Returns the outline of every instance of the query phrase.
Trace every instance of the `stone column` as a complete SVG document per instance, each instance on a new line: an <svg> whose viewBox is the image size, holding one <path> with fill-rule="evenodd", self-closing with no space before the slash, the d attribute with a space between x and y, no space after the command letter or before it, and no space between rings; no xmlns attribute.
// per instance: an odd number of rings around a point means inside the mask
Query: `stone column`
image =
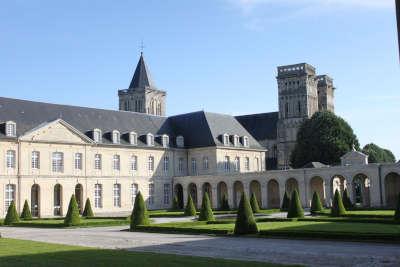
<svg viewBox="0 0 400 267"><path fill-rule="evenodd" d="M183 185L182 183L183 193L183 206L185 209L188 198L188 194L187 185Z"/></svg>
<svg viewBox="0 0 400 267"><path fill-rule="evenodd" d="M261 205L263 209L267 209L268 207L268 194L267 185L267 181L263 181L261 184L261 203L262 201Z"/></svg>
<svg viewBox="0 0 400 267"><path fill-rule="evenodd" d="M228 201L230 208L235 208L234 205L234 190L233 183L227 183L228 200Z"/></svg>
<svg viewBox="0 0 400 267"><path fill-rule="evenodd" d="M332 203L332 199L333 195L332 190L330 183L330 181L324 180L325 199L325 206L330 207L331 207Z"/></svg>
<svg viewBox="0 0 400 267"><path fill-rule="evenodd" d="M211 201L212 203L212 207L213 209L217 209L218 207L218 202L217 189L217 185L212 184L211 187L212 185L212 197Z"/></svg>
<svg viewBox="0 0 400 267"><path fill-rule="evenodd" d="M203 197L202 193L202 189L201 185L196 184L197 192L197 205L196 209L200 209L202 204L202 197Z"/></svg>

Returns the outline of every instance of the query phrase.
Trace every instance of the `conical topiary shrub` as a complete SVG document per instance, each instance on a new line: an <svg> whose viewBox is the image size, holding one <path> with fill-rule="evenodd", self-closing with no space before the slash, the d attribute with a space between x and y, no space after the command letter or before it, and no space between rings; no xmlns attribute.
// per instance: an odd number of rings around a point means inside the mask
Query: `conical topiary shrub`
<svg viewBox="0 0 400 267"><path fill-rule="evenodd" d="M11 225L18 222L19 220L18 214L16 208L15 203L16 202L12 201L9 206L7 212L4 222L4 225Z"/></svg>
<svg viewBox="0 0 400 267"><path fill-rule="evenodd" d="M336 190L335 193L333 202L331 210L331 216L336 217L340 217L345 215L346 213L346 211L342 201L342 199L338 190Z"/></svg>
<svg viewBox="0 0 400 267"><path fill-rule="evenodd" d="M94 217L94 215L91 205L90 199L88 197L85 203L84 212L83 210L82 216L87 218Z"/></svg>
<svg viewBox="0 0 400 267"><path fill-rule="evenodd" d="M74 193L71 197L68 208L67 214L64 220L64 224L67 226L76 226L80 224L80 219L78 205Z"/></svg>
<svg viewBox="0 0 400 267"><path fill-rule="evenodd" d="M397 204L394 216L394 218L399 224L400 222L400 192L399 194Z"/></svg>
<svg viewBox="0 0 400 267"><path fill-rule="evenodd" d="M221 197L220 210L225 211L231 210L230 209L230 208L227 196L226 194L223 194L222 199Z"/></svg>
<svg viewBox="0 0 400 267"><path fill-rule="evenodd" d="M184 215L189 216L195 216L196 214L196 209L194 205L193 200L190 193L189 195L188 193L188 198L185 210Z"/></svg>
<svg viewBox="0 0 400 267"><path fill-rule="evenodd" d="M343 193L342 200L344 206L346 210L352 208L353 205L352 205L349 195L347 188L346 188Z"/></svg>
<svg viewBox="0 0 400 267"><path fill-rule="evenodd" d="M259 213L260 211L259 204L256 196L255 193L252 193L252 195L250 201L251 206L253 213Z"/></svg>
<svg viewBox="0 0 400 267"><path fill-rule="evenodd" d="M292 194L288 212L287 217L288 218L302 218L304 217L304 213L299 196L299 195L296 189L295 189Z"/></svg>
<svg viewBox="0 0 400 267"><path fill-rule="evenodd" d="M313 214L316 214L314 213L318 212L322 211L323 207L318 193L316 192L314 192L312 200L310 212Z"/></svg>
<svg viewBox="0 0 400 267"><path fill-rule="evenodd" d="M135 199L134 206L131 216L130 229L132 231L134 231L138 225L147 225L151 222L149 222L149 218L146 206L142 195L140 191L139 191Z"/></svg>
<svg viewBox="0 0 400 267"><path fill-rule="evenodd" d="M180 210L179 204L178 197L175 195L173 199L172 205L172 209L170 210L175 211L176 211Z"/></svg>
<svg viewBox="0 0 400 267"><path fill-rule="evenodd" d="M281 211L288 211L290 204L290 199L287 192L285 191L281 207Z"/></svg>
<svg viewBox="0 0 400 267"><path fill-rule="evenodd" d="M244 192L241 197L241 198L238 210L237 215L234 231L234 233L238 235L247 234L254 234L258 233L258 228L254 218L253 212L247 197L246 196Z"/></svg>
<svg viewBox="0 0 400 267"><path fill-rule="evenodd" d="M27 200L25 200L22 213L21 212L20 218L24 220L32 220L32 216L29 205Z"/></svg>
<svg viewBox="0 0 400 267"><path fill-rule="evenodd" d="M209 197L207 192L205 192L202 200L202 204L199 216L199 221L215 221L215 220L211 206Z"/></svg>

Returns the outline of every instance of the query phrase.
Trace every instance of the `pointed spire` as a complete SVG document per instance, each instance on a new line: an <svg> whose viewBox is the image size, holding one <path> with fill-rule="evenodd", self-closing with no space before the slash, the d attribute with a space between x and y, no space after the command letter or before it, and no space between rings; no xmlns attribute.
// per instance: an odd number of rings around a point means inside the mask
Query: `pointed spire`
<svg viewBox="0 0 400 267"><path fill-rule="evenodd" d="M141 51L141 55L135 71L133 77L129 86L129 89L134 88L141 88L150 87L155 88L155 86L151 78L149 70L144 60L143 53Z"/></svg>

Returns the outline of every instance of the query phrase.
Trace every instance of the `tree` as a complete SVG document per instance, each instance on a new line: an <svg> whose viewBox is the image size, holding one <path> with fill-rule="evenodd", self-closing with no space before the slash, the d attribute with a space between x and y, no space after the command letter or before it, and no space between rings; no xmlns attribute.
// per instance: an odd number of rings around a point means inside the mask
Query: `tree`
<svg viewBox="0 0 400 267"><path fill-rule="evenodd" d="M15 204L14 200L13 202L12 200L8 208L6 216L4 220L4 225L11 225L15 223L19 222L19 219Z"/></svg>
<svg viewBox="0 0 400 267"><path fill-rule="evenodd" d="M281 207L281 211L288 211L290 204L290 199L286 191L285 191Z"/></svg>
<svg viewBox="0 0 400 267"><path fill-rule="evenodd" d="M302 218L304 217L304 213L299 196L299 195L296 189L292 191L292 194L289 209L287 214L287 218Z"/></svg>
<svg viewBox="0 0 400 267"><path fill-rule="evenodd" d="M260 210L257 198L255 194L256 193L252 193L252 195L250 201L251 206L253 213L259 213L260 211Z"/></svg>
<svg viewBox="0 0 400 267"><path fill-rule="evenodd" d="M397 204L395 212L394 218L399 224L400 222L400 194L399 192Z"/></svg>
<svg viewBox="0 0 400 267"><path fill-rule="evenodd" d="M83 217L88 217L86 218L94 217L94 215L91 205L90 199L88 197L87 200L86 199L84 210L82 214Z"/></svg>
<svg viewBox="0 0 400 267"><path fill-rule="evenodd" d="M331 165L340 164L340 157L351 150L353 145L359 150L359 143L357 138L349 124L344 120L333 113L329 111L322 111L314 114L310 119L306 119L300 126L297 136L297 142L291 156L291 165L295 168L300 168L311 162L320 162L324 164Z"/></svg>
<svg viewBox="0 0 400 267"><path fill-rule="evenodd" d="M343 204L342 199L338 190L336 190L335 193L333 202L331 210L331 216L336 217L341 217L345 215L346 214L346 210Z"/></svg>
<svg viewBox="0 0 400 267"><path fill-rule="evenodd" d="M131 216L130 225L130 231L134 231L138 225L147 225L151 222L149 222L149 218L146 206L142 195L140 191L139 191L135 199L134 206Z"/></svg>
<svg viewBox="0 0 400 267"><path fill-rule="evenodd" d="M384 149L373 143L372 143L365 145L364 148L363 147L362 152L368 155L368 162L371 163L394 163L396 160L393 154L390 150L386 149Z"/></svg>
<svg viewBox="0 0 400 267"><path fill-rule="evenodd" d="M347 188L346 188L343 193L342 197L342 201L344 206L346 210L352 208L353 205L349 196L349 194Z"/></svg>
<svg viewBox="0 0 400 267"><path fill-rule="evenodd" d="M27 200L25 200L22 213L21 212L20 218L24 220L30 220L32 219L32 215L30 210L29 205Z"/></svg>
<svg viewBox="0 0 400 267"><path fill-rule="evenodd" d="M68 209L67 214L64 220L64 224L67 226L76 226L80 224L80 219L78 205L74 194L73 193L70 200Z"/></svg>
<svg viewBox="0 0 400 267"><path fill-rule="evenodd" d="M258 228L248 199L245 194L246 193L242 193L241 199L239 205L234 231L235 235L250 234L254 234L258 233Z"/></svg>
<svg viewBox="0 0 400 267"><path fill-rule="evenodd" d="M175 211L180 210L179 204L178 197L175 195L173 199L172 206L172 210Z"/></svg>
<svg viewBox="0 0 400 267"><path fill-rule="evenodd" d="M215 220L211 206L209 197L207 192L205 192L203 196L201 210L200 209L199 219L197 220L202 221L215 221Z"/></svg>
<svg viewBox="0 0 400 267"><path fill-rule="evenodd" d="M196 214L196 209L194 205L193 200L190 193L189 195L188 193L188 198L185 210L184 215L189 216L195 216Z"/></svg>
<svg viewBox="0 0 400 267"><path fill-rule="evenodd" d="M230 208L227 196L226 194L223 194L222 199L221 197L220 210L226 211L230 210Z"/></svg>
<svg viewBox="0 0 400 267"><path fill-rule="evenodd" d="M318 193L316 192L314 192L312 200L311 207L310 211L312 214L317 212L322 211L323 207Z"/></svg>

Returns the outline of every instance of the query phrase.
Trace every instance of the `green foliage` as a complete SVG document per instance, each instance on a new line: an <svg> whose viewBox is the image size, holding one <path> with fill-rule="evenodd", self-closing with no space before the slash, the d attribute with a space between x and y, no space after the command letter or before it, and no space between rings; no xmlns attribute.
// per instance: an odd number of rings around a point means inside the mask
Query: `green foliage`
<svg viewBox="0 0 400 267"><path fill-rule="evenodd" d="M302 218L304 217L304 213L299 196L299 195L296 189L292 191L292 194L290 204L287 216L287 218Z"/></svg>
<svg viewBox="0 0 400 267"><path fill-rule="evenodd" d="M73 193L70 200L68 209L67 214L64 220L64 224L67 226L76 226L80 224L80 219L78 205L74 194Z"/></svg>
<svg viewBox="0 0 400 267"><path fill-rule="evenodd" d="M24 220L31 220L32 218L32 216L29 205L27 200L25 200L22 213L21 212L20 218Z"/></svg>
<svg viewBox="0 0 400 267"><path fill-rule="evenodd" d="M399 194L397 204L395 212L394 218L399 224L400 222L400 192Z"/></svg>
<svg viewBox="0 0 400 267"><path fill-rule="evenodd" d="M288 211L289 209L290 203L290 199L287 192L285 191L281 207L281 211Z"/></svg>
<svg viewBox="0 0 400 267"><path fill-rule="evenodd" d="M259 213L260 211L259 204L256 196L254 192L251 197L250 202L253 213Z"/></svg>
<svg viewBox="0 0 400 267"><path fill-rule="evenodd" d="M195 216L196 214L196 207L194 205L193 200L190 194L188 194L188 198L186 206L184 213L187 216Z"/></svg>
<svg viewBox="0 0 400 267"><path fill-rule="evenodd" d="M131 216L130 231L134 231L138 225L149 225L150 223L147 209L142 195L140 191L139 191L135 199L134 207Z"/></svg>
<svg viewBox="0 0 400 267"><path fill-rule="evenodd" d="M172 211L176 211L180 210L178 197L175 195L173 199L172 206Z"/></svg>
<svg viewBox="0 0 400 267"><path fill-rule="evenodd" d="M343 204L342 199L338 190L336 190L335 193L333 202L331 210L331 216L336 217L341 217L345 215L346 214L346 210Z"/></svg>
<svg viewBox="0 0 400 267"><path fill-rule="evenodd" d="M396 161L395 157L391 151L386 149L384 149L373 143L372 143L365 145L362 151L364 153L368 155L368 162L371 163L393 163Z"/></svg>
<svg viewBox="0 0 400 267"><path fill-rule="evenodd" d="M202 204L199 216L199 221L215 221L215 220L211 206L209 197L207 192L205 192L202 200Z"/></svg>
<svg viewBox="0 0 400 267"><path fill-rule="evenodd" d="M344 206L346 210L349 209L353 207L353 205L350 198L347 188L346 188L343 193L342 197L342 201Z"/></svg>
<svg viewBox="0 0 400 267"><path fill-rule="evenodd" d="M319 194L316 192L314 192L312 200L310 212L313 213L321 211L323 208L320 198Z"/></svg>
<svg viewBox="0 0 400 267"><path fill-rule="evenodd" d="M225 211L229 211L230 209L230 208L227 196L226 194L223 194L222 199L221 197L220 210Z"/></svg>
<svg viewBox="0 0 400 267"><path fill-rule="evenodd" d="M333 113L328 111L322 111L314 114L311 118L304 121L300 127L297 137L297 142L292 154L291 155L291 165L295 168L300 168L310 162L320 162L324 164L333 165L340 163L340 157L351 150L354 144L357 150L359 148L359 143L357 138L349 124L344 120Z"/></svg>
<svg viewBox="0 0 400 267"><path fill-rule="evenodd" d="M11 225L15 223L19 222L19 219L15 204L15 203L13 200L10 204L10 206L8 208L6 216L4 220L4 225Z"/></svg>
<svg viewBox="0 0 400 267"><path fill-rule="evenodd" d="M248 199L244 192L241 197L240 203L238 209L235 226L234 231L234 233L238 235L245 234L254 234L258 233L258 228Z"/></svg>
<svg viewBox="0 0 400 267"><path fill-rule="evenodd" d="M82 214L83 217L94 217L94 215L91 205L90 199L88 197L87 200L86 199L84 210Z"/></svg>

